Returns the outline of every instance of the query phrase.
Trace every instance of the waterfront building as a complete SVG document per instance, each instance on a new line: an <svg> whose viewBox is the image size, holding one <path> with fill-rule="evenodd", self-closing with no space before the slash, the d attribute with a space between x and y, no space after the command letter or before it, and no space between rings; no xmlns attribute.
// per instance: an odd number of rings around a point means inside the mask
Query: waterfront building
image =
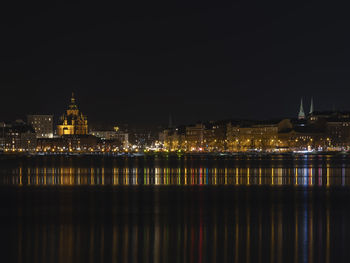
<svg viewBox="0 0 350 263"><path fill-rule="evenodd" d="M172 143L171 136L173 135L174 131L174 129L170 128L168 128L159 133L159 140L163 145L164 149L169 150L173 149L172 148Z"/></svg>
<svg viewBox="0 0 350 263"><path fill-rule="evenodd" d="M3 150L18 151L28 151L35 150L37 141L35 132L33 128L22 120L16 120L14 123L8 124L2 123L2 130L1 137L2 146L1 144Z"/></svg>
<svg viewBox="0 0 350 263"><path fill-rule="evenodd" d="M186 150L195 151L202 151L203 149L204 135L205 125L201 123L196 123L198 124L187 126L186 129L186 134L185 132L186 138Z"/></svg>
<svg viewBox="0 0 350 263"><path fill-rule="evenodd" d="M169 128L163 131L160 135L159 139L163 144L165 149L169 151L176 151L181 150L186 151L188 150L187 146L186 133L186 126L182 126L174 128Z"/></svg>
<svg viewBox="0 0 350 263"><path fill-rule="evenodd" d="M292 128L292 124L289 118L282 120L254 121L237 121L228 123L227 128L227 142L229 151L240 151L261 150L265 151L275 149L273 150L286 148L286 143L279 139L279 133L293 129Z"/></svg>
<svg viewBox="0 0 350 263"><path fill-rule="evenodd" d="M113 130L114 131L105 130L107 131L103 130L98 130L100 131L90 131L89 134L90 134L97 137L102 139L103 140L113 140L117 139L117 132Z"/></svg>
<svg viewBox="0 0 350 263"><path fill-rule="evenodd" d="M95 151L100 149L100 139L94 136L90 135L66 135L61 137L53 138L44 138L38 139L37 144L37 150L47 152L84 152Z"/></svg>
<svg viewBox="0 0 350 263"><path fill-rule="evenodd" d="M72 92L71 102L67 110L66 109L66 113L61 116L59 125L57 127L57 133L59 136L68 135L84 135L88 134L88 124L87 117L80 112L77 106L75 100L74 95Z"/></svg>
<svg viewBox="0 0 350 263"><path fill-rule="evenodd" d="M27 118L27 123L33 127L35 131L37 139L38 138L53 138L53 115L28 115Z"/></svg>
<svg viewBox="0 0 350 263"><path fill-rule="evenodd" d="M284 151L341 150L350 150L350 112L338 111L315 111L314 101L312 97L308 114L305 114L303 100L301 100L298 118L294 119L270 120L266 121L244 120L221 121L204 123L198 123L195 125L181 126L174 128L173 127L166 129L160 134L159 139L163 144L164 148L170 151L186 151L223 152L227 151L231 152L250 151Z"/></svg>
<svg viewBox="0 0 350 263"><path fill-rule="evenodd" d="M326 129L327 136L331 141L331 145L335 147L344 147L349 148L350 140L350 119L345 119L347 120L331 120L327 121L327 131Z"/></svg>
<svg viewBox="0 0 350 263"><path fill-rule="evenodd" d="M205 127L203 135L203 147L205 151L212 152L225 151L223 150L226 150L227 139L226 141L227 135L226 137L227 127L226 129L227 123L222 121L220 122L214 122L204 123Z"/></svg>
<svg viewBox="0 0 350 263"><path fill-rule="evenodd" d="M309 117L308 122L312 125L316 125L323 131L330 142L330 146L334 148L348 149L350 144L350 112L336 111L314 111Z"/></svg>
<svg viewBox="0 0 350 263"><path fill-rule="evenodd" d="M226 131L227 141L227 146L229 151L232 152L236 152L241 150L240 143L240 138L239 134L240 130L240 121L229 121L226 127L227 127L227 133Z"/></svg>
<svg viewBox="0 0 350 263"><path fill-rule="evenodd" d="M112 130L99 130L91 131L88 133L99 138L102 140L106 141L110 141L119 142L119 144L122 148L126 149L130 146L129 145L128 133L120 131L118 127L114 127L114 129ZM118 145L114 143L113 145Z"/></svg>

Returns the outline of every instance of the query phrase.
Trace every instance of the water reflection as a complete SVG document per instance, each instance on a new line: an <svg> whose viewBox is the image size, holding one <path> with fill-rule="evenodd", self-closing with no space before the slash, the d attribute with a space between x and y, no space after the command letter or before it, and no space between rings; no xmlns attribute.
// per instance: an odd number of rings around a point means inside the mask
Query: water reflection
<svg viewBox="0 0 350 263"><path fill-rule="evenodd" d="M122 193L108 192L98 192L92 197L84 191L77 190L65 192L63 201L55 198L28 206L19 205L16 211L18 217L9 231L15 236L12 248L16 262L172 262L342 262L348 252L344 248L349 241L349 213L340 213L323 193L285 189L283 193L278 190L268 192L254 188L247 190L208 189L183 193L176 188L165 191L145 192L126 190ZM36 193L30 192L32 201L47 194L40 190ZM23 199L29 197L29 192L24 191L20 193ZM60 191L50 196L62 195ZM48 205L56 208L47 210ZM311 201L317 196L318 202Z"/></svg>
<svg viewBox="0 0 350 263"><path fill-rule="evenodd" d="M194 168L153 168L148 167L144 168L95 167L88 168L72 167L36 167L24 168L20 167L1 171L0 184L7 185L117 185L205 185L274 185L279 186L284 185L307 186L350 186L350 167L327 167L304 167L303 168L293 167L284 168L278 167L251 168L247 167L221 168L210 168L206 167Z"/></svg>
<svg viewBox="0 0 350 263"><path fill-rule="evenodd" d="M150 160L138 159L102 159L24 160L3 163L0 169L0 226L0 242L11 245L5 253L10 253L8 262L186 262L294 262L346 262L349 257L350 231L350 193L348 188L350 175L350 159L323 157L317 160L305 157L297 159L222 159L177 159L173 160L155 159ZM320 187L305 187L301 186L324 186Z"/></svg>

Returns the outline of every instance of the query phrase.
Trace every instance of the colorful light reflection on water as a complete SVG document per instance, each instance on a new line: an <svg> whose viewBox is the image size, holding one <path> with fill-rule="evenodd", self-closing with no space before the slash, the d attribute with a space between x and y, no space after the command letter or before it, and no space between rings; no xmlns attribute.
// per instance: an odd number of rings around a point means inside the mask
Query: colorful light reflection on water
<svg viewBox="0 0 350 263"><path fill-rule="evenodd" d="M197 262L347 262L349 252L347 248L350 241L350 210L349 195L350 161L345 159L322 157L317 160L309 158L266 160L255 159L189 160L177 159L168 161L160 160L128 159L114 160L96 159L87 161L74 159L14 161L0 167L0 216L2 220L0 242L9 244L11 248L2 253L2 259L8 253L9 262Z"/></svg>
<svg viewBox="0 0 350 263"><path fill-rule="evenodd" d="M289 167L285 168L279 167L238 167L224 168L210 167L188 168L184 167L180 168L156 167L133 167L129 168L121 167L92 167L88 168L84 167L18 167L5 170L1 170L0 184L7 185L17 185L21 186L30 185L65 185L63 186L75 185L177 185L181 186L192 185L271 185L280 186L284 185L307 186L346 186L350 185L350 167L331 167L328 163L327 165L318 167Z"/></svg>

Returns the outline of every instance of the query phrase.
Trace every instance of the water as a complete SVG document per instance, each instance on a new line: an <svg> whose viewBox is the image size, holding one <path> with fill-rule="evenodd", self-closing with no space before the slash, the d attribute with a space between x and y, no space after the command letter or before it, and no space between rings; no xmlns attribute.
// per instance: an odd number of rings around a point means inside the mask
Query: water
<svg viewBox="0 0 350 263"><path fill-rule="evenodd" d="M0 161L0 195L2 259L6 262L223 262L348 262L350 238L350 155L281 156L187 156L118 158L98 157L3 157Z"/></svg>

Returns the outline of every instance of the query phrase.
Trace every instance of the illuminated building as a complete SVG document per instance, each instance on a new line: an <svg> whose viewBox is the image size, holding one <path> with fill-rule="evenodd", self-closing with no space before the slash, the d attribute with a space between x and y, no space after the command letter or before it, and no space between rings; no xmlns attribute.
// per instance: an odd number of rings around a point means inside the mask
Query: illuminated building
<svg viewBox="0 0 350 263"><path fill-rule="evenodd" d="M99 138L105 141L119 141L123 148L128 148L129 144L128 135L129 134L121 131L120 131L118 127L114 127L114 130L102 130L98 131L96 130L89 133L90 134Z"/></svg>
<svg viewBox="0 0 350 263"><path fill-rule="evenodd" d="M284 148L287 145L283 141L279 139L279 133L284 131L288 131L292 129L292 123L288 118L283 120L259 121L246 121L230 123L227 126L227 135L228 149L231 151L263 150L267 150Z"/></svg>
<svg viewBox="0 0 350 263"><path fill-rule="evenodd" d="M298 115L298 119L301 120L305 120L306 118L307 117L311 116L314 112L314 102L312 97L311 100L309 114L307 115L305 113L303 105L303 100L301 97L301 101Z"/></svg>
<svg viewBox="0 0 350 263"><path fill-rule="evenodd" d="M314 111L308 118L309 125L312 125L318 127L318 129L325 133L325 136L329 139L329 143L331 147L346 149L349 149L350 141L350 112L334 111Z"/></svg>
<svg viewBox="0 0 350 263"><path fill-rule="evenodd" d="M100 141L97 137L90 135L67 135L62 137L52 138L46 138L38 139L37 144L37 150L41 151L64 152L73 151L84 152L88 152L92 149L94 150L98 149L99 141Z"/></svg>
<svg viewBox="0 0 350 263"><path fill-rule="evenodd" d="M53 136L53 115L28 115L27 118L27 123L33 127L35 131L37 139L38 138L52 138Z"/></svg>
<svg viewBox="0 0 350 263"><path fill-rule="evenodd" d="M314 104L313 97L311 100L311 104L310 108L309 115L312 115L314 111Z"/></svg>
<svg viewBox="0 0 350 263"><path fill-rule="evenodd" d="M315 111L313 97L310 104L310 110L305 115L303 99L301 100L298 118L290 119L260 121L252 120L242 120L220 121L205 123L199 123L195 125L181 126L174 128L169 128L160 133L159 138L165 149L169 151L177 151L179 150L187 152L197 151L210 152L227 152L264 151L271 152L316 151L337 151L350 150L350 112L332 111Z"/></svg>
<svg viewBox="0 0 350 263"><path fill-rule="evenodd" d="M159 137L160 141L164 144L165 149L169 150L170 151L184 150L185 151L190 150L187 147L186 133L186 129L185 125L180 127L167 129L162 132Z"/></svg>
<svg viewBox="0 0 350 263"><path fill-rule="evenodd" d="M74 94L72 92L71 102L68 109L67 109L65 114L62 115L60 119L60 123L57 127L57 132L59 136L66 135L84 135L88 134L88 126L87 117L82 114L79 110L75 102Z"/></svg>
<svg viewBox="0 0 350 263"><path fill-rule="evenodd" d="M305 119L305 113L303 107L303 99L301 99L300 110L299 109L298 119L300 120Z"/></svg>
<svg viewBox="0 0 350 263"><path fill-rule="evenodd" d="M2 124L2 134L1 132L2 137L1 142L2 140L2 148L6 150L15 151L24 151L35 150L37 141L35 132L32 127L21 120L17 120L10 124Z"/></svg>
<svg viewBox="0 0 350 263"><path fill-rule="evenodd" d="M187 150L196 151L201 150L203 146L204 136L204 131L205 127L204 124L198 123L195 125L187 126L186 129L186 136L187 146Z"/></svg>
<svg viewBox="0 0 350 263"><path fill-rule="evenodd" d="M205 124L205 127L203 137L204 139L203 144L204 150L210 152L214 152L226 150L226 145L227 139L226 141L227 124L224 122L210 122Z"/></svg>

